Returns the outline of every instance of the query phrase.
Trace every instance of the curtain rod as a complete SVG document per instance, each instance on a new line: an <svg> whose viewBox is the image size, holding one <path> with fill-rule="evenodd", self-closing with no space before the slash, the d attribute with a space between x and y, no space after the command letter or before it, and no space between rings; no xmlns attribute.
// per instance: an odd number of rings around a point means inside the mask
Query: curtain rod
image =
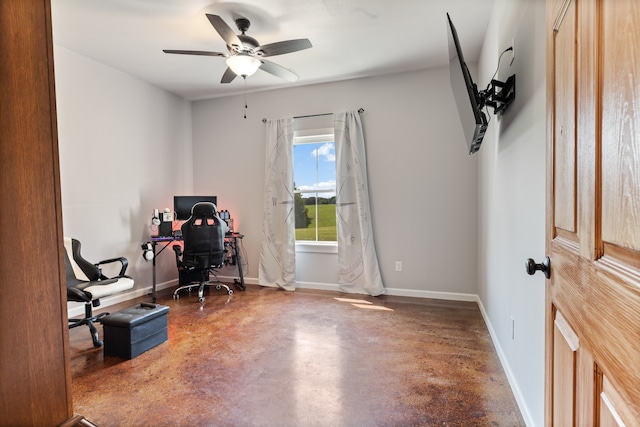
<svg viewBox="0 0 640 427"><path fill-rule="evenodd" d="M321 114L316 114L299 116L295 116L292 118L296 119L307 118L323 116L331 115L334 113L319 113ZM363 108L359 108L361 109L358 109L358 113L362 114L365 110ZM268 119L264 118L262 120L263 123L266 123Z"/></svg>

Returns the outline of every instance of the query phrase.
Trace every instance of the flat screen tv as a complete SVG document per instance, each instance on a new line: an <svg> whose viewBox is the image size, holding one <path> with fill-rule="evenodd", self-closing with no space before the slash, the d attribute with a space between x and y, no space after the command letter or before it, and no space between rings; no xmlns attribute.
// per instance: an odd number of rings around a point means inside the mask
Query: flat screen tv
<svg viewBox="0 0 640 427"><path fill-rule="evenodd" d="M191 215L191 210L194 205L199 202L211 202L217 207L217 196L174 196L174 208L176 220L188 220Z"/></svg>
<svg viewBox="0 0 640 427"><path fill-rule="evenodd" d="M488 125L486 117L482 109L484 105L484 101L481 97L472 79L464 59L456 29L450 17L447 13L448 26L450 31L448 33L450 81L458 112L470 154L476 153L479 149Z"/></svg>

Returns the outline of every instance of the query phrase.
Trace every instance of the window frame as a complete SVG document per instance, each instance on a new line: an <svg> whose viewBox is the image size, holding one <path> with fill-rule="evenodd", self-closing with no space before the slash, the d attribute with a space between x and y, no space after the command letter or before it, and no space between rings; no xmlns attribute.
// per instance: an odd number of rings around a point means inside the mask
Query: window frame
<svg viewBox="0 0 640 427"><path fill-rule="evenodd" d="M313 144L332 142L335 150L335 134L333 128L323 128L319 129L314 129L298 130L294 131L293 141L294 151L296 145ZM336 241L304 240L295 240L296 252L326 253L337 253L338 238L336 229ZM311 191L306 191L294 190L294 194L309 193L316 193L316 207L317 205L317 195L323 193L336 193L337 189L337 184L333 189L318 189ZM317 223L316 225L316 240L317 238ZM295 180L295 172L294 174L294 182Z"/></svg>

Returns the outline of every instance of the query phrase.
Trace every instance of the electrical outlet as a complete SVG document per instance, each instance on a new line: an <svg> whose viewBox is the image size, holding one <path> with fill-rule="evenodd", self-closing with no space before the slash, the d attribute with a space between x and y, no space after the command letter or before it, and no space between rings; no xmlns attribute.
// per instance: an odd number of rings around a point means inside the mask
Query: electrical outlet
<svg viewBox="0 0 640 427"><path fill-rule="evenodd" d="M401 272L403 268L402 265L402 261L396 261L395 264L395 271L397 272Z"/></svg>

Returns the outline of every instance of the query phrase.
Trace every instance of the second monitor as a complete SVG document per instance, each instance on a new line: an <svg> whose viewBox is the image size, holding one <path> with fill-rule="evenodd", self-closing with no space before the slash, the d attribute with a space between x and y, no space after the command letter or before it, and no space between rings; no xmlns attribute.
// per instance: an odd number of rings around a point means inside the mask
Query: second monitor
<svg viewBox="0 0 640 427"><path fill-rule="evenodd" d="M194 205L199 202L210 202L217 206L217 196L174 196L174 208L176 220L187 220L191 215L191 210Z"/></svg>

